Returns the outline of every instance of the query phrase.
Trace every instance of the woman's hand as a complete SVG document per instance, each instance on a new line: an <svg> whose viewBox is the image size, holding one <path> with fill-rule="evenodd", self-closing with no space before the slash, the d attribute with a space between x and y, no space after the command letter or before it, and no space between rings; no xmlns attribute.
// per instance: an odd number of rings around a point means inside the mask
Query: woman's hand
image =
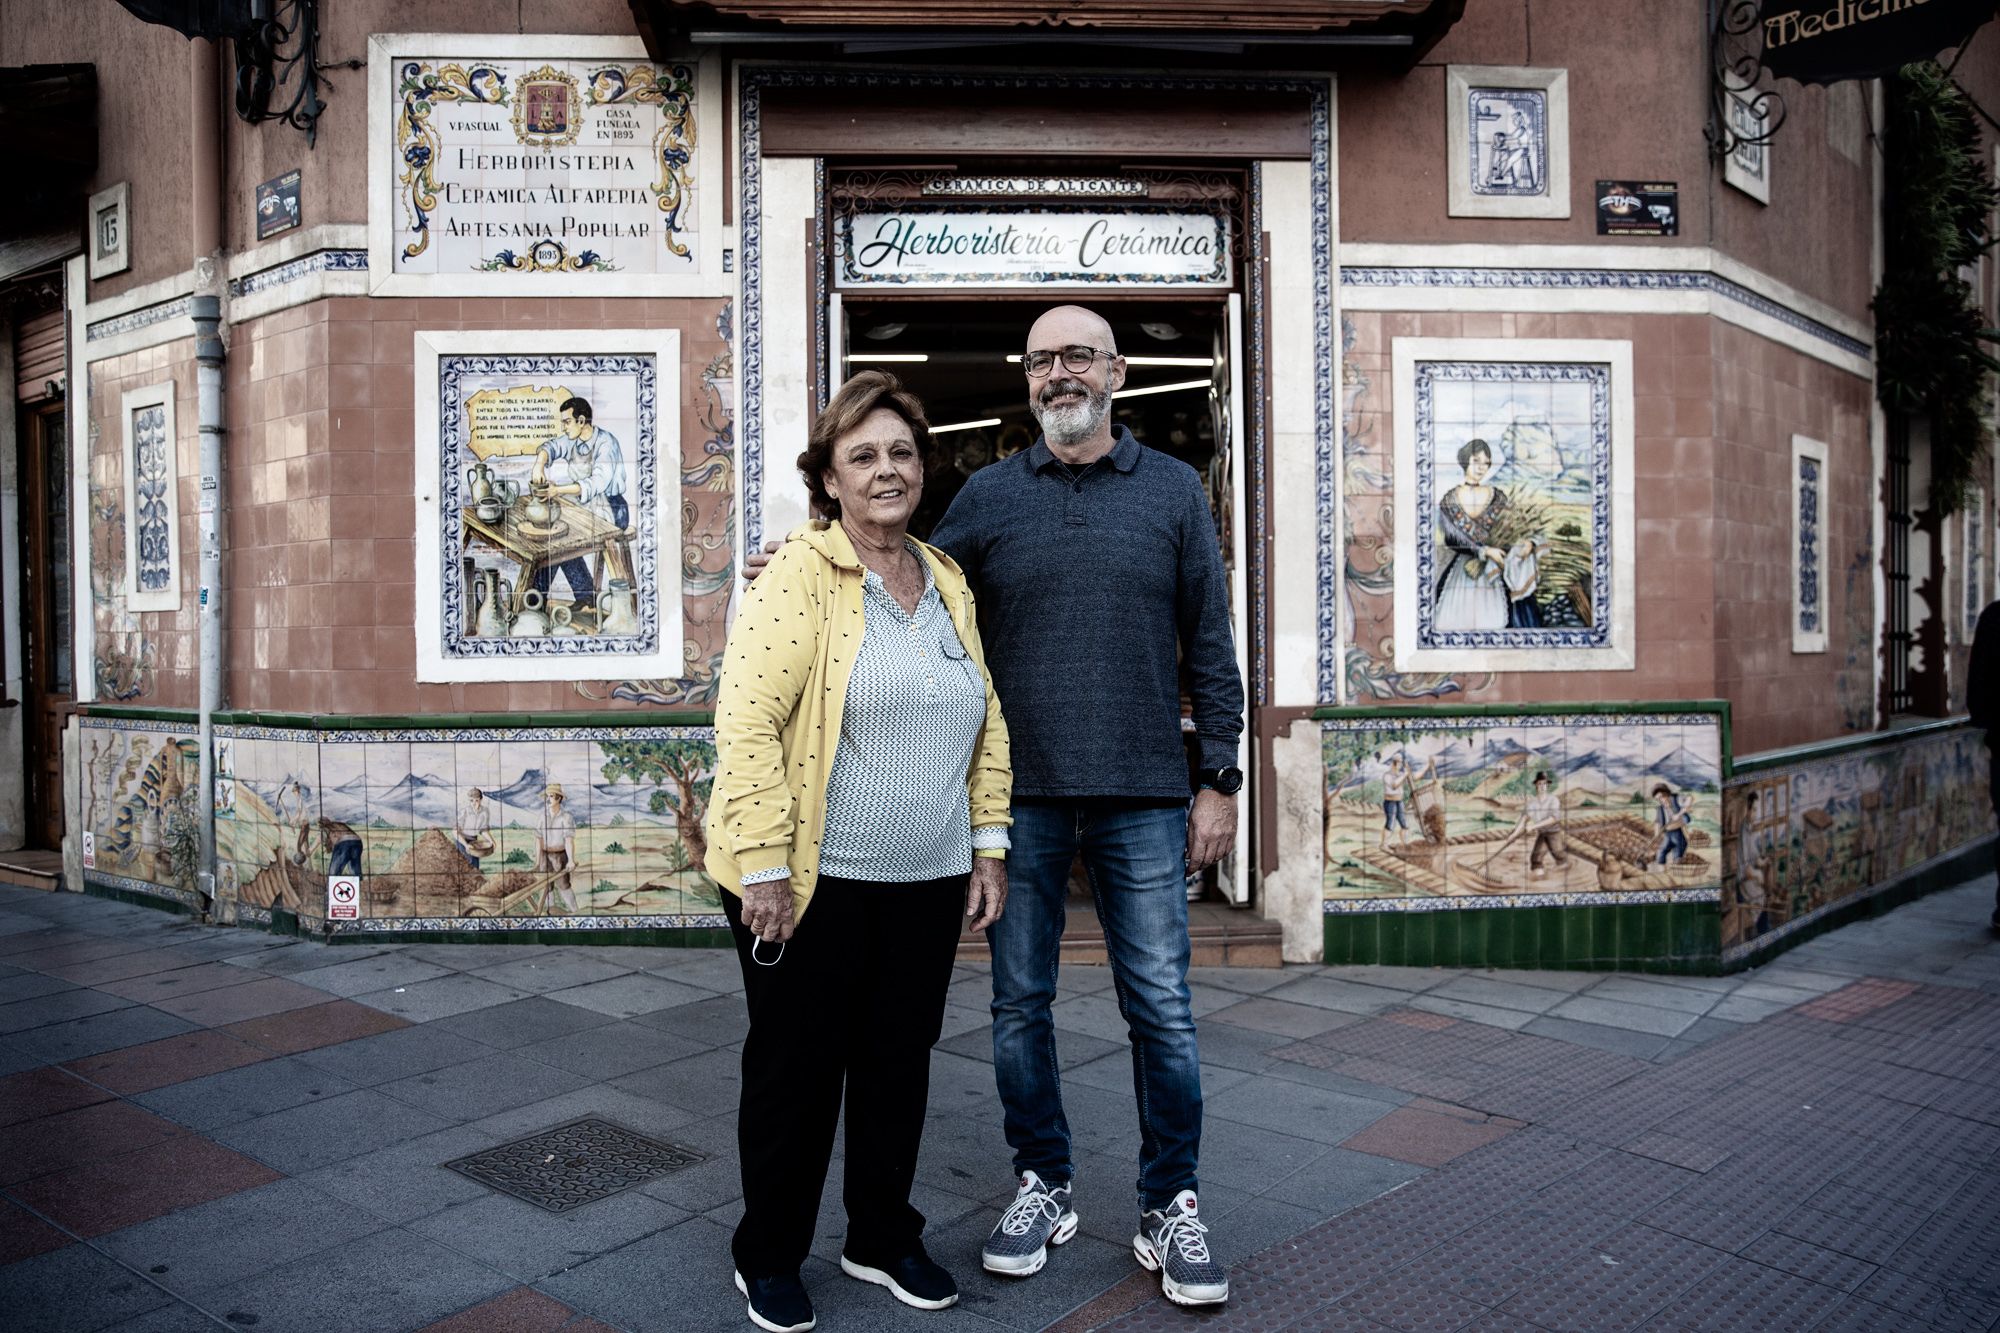
<svg viewBox="0 0 2000 1333"><path fill-rule="evenodd" d="M988 857L974 857L966 902L966 912L972 932L979 933L1002 917L1007 896L1006 868L1004 860Z"/></svg>
<svg viewBox="0 0 2000 1333"><path fill-rule="evenodd" d="M793 898L790 878L785 878L743 886L741 919L746 929L759 939L768 942L788 941L794 932Z"/></svg>
<svg viewBox="0 0 2000 1333"><path fill-rule="evenodd" d="M1479 548L1482 558L1496 565L1503 564L1507 555L1496 547L1487 546Z"/></svg>

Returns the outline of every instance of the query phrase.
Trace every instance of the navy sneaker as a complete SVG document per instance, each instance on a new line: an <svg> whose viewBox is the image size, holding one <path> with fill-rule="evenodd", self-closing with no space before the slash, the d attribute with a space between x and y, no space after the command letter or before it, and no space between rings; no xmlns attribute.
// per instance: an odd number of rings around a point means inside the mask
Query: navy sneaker
<svg viewBox="0 0 2000 1333"><path fill-rule="evenodd" d="M872 1256L855 1257L843 1251L840 1262L844 1273L859 1280L888 1288L898 1301L917 1309L940 1310L954 1305L959 1300L959 1292L950 1274L932 1260L920 1245L913 1253L894 1259Z"/></svg>
<svg viewBox="0 0 2000 1333"><path fill-rule="evenodd" d="M1032 1169L1021 1174L1016 1198L998 1221L982 1250L982 1265L989 1272L1022 1278L1038 1272L1046 1264L1049 1247L1064 1245L1076 1232L1079 1218L1071 1206L1072 1186L1068 1183L1052 1186L1045 1182Z"/></svg>
<svg viewBox="0 0 2000 1333"><path fill-rule="evenodd" d="M1207 1228L1199 1219L1197 1197L1193 1190L1183 1190L1166 1209L1145 1212L1133 1241L1135 1257L1146 1270L1160 1272L1163 1291L1170 1301L1183 1306L1214 1305L1228 1300L1229 1284L1226 1270L1212 1258L1206 1238Z"/></svg>
<svg viewBox="0 0 2000 1333"><path fill-rule="evenodd" d="M815 1327L816 1320L813 1308L802 1282L797 1274L747 1280L737 1271L734 1284L747 1298L747 1315L754 1324L768 1333L805 1333Z"/></svg>

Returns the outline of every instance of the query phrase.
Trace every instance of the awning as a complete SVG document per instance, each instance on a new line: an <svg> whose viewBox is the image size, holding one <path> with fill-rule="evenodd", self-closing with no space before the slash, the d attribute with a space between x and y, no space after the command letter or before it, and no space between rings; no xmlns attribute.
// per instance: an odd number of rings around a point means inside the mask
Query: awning
<svg viewBox="0 0 2000 1333"><path fill-rule="evenodd" d="M988 0L629 0L640 30L657 56L677 40L753 44L777 42L825 44L860 53L931 47L1081 46L1098 52L1123 47L1248 52L1284 45L1292 49L1378 47L1412 62L1443 36L1463 11L1465 0L1264 0L1246 7L1205 0L1072 0L1058 4L993 3Z"/></svg>

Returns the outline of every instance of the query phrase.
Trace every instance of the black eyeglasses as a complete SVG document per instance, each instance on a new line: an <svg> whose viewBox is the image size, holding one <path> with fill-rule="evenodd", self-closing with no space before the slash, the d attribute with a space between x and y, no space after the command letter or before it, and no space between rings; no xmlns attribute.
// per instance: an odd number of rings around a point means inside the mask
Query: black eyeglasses
<svg viewBox="0 0 2000 1333"><path fill-rule="evenodd" d="M1063 368L1072 373L1082 373L1088 371L1097 356L1112 360L1117 354L1086 346L1074 345L1063 348L1059 353L1044 350L1027 352L1022 358L1022 365L1027 377L1042 378L1050 374L1059 355Z"/></svg>

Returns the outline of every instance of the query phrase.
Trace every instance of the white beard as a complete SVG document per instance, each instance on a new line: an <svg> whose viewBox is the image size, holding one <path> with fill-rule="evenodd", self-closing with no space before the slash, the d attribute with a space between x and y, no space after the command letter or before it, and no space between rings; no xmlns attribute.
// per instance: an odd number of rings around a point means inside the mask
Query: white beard
<svg viewBox="0 0 2000 1333"><path fill-rule="evenodd" d="M1084 387L1084 401L1070 406L1044 406L1038 400L1033 410L1048 443L1058 447L1066 447L1080 443L1096 434L1107 418L1111 407L1110 392L1093 393Z"/></svg>

